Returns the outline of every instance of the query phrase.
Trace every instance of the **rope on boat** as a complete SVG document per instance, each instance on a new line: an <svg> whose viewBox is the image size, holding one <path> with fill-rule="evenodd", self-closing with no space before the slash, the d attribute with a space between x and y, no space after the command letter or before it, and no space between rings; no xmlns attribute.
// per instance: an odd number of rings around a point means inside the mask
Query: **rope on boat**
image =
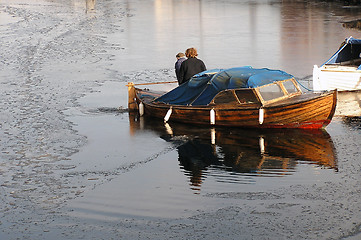
<svg viewBox="0 0 361 240"><path fill-rule="evenodd" d="M302 84L300 82L299 79L295 78L296 82L301 86L308 91L314 91L306 87ZM311 76L307 76L301 79L300 80L305 79Z"/></svg>

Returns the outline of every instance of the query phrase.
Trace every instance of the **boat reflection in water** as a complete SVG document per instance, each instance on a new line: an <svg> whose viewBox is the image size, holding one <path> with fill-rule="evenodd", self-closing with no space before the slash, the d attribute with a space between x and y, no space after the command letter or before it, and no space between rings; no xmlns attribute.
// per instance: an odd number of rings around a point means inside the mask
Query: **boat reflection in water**
<svg viewBox="0 0 361 240"><path fill-rule="evenodd" d="M314 164L324 168L331 168L337 171L337 161L334 146L331 138L325 130L305 130L299 129L271 130L228 128L214 128L200 127L177 123L167 123L154 119L141 117L138 121L131 121L131 131L135 131L144 129L154 131L163 139L176 145L178 152L178 158L181 167L184 172L189 178L193 190L200 190L201 185L205 178L211 176L215 177L216 181L246 183L252 183L252 178L257 177L267 177L284 176L289 175L296 171L296 166L301 163Z"/></svg>

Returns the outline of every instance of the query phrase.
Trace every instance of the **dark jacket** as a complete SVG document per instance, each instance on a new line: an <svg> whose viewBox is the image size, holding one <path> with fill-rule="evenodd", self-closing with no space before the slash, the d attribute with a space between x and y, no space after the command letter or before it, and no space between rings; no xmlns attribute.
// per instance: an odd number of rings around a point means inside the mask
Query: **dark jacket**
<svg viewBox="0 0 361 240"><path fill-rule="evenodd" d="M188 58L188 59L184 61L181 65L179 73L179 77L178 81L180 85L189 80L192 76L206 70L206 67L203 61L199 59L195 58Z"/></svg>
<svg viewBox="0 0 361 240"><path fill-rule="evenodd" d="M180 80L180 74L179 76L180 69L182 62L186 60L188 58L182 57L178 59L175 64L175 71L178 82L179 84Z"/></svg>

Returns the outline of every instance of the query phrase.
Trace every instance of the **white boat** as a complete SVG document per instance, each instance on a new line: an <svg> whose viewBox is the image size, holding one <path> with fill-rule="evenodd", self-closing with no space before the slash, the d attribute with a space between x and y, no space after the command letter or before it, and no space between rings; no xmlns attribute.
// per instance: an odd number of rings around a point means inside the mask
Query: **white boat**
<svg viewBox="0 0 361 240"><path fill-rule="evenodd" d="M313 91L320 91L337 89L339 91L346 91L361 90L361 39L356 39L352 37L349 37L342 43L338 51L329 59L323 64L319 68L316 64L313 69Z"/></svg>

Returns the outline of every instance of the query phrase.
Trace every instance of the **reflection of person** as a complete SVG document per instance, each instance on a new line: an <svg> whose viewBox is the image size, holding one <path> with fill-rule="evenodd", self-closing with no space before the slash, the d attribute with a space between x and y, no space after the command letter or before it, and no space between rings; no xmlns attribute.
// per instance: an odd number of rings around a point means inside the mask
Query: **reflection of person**
<svg viewBox="0 0 361 240"><path fill-rule="evenodd" d="M197 58L198 54L197 55L197 50L194 48L188 48L185 53L188 59L184 61L181 65L179 75L179 84L182 84L188 81L194 75L206 70L206 67L203 61Z"/></svg>
<svg viewBox="0 0 361 240"><path fill-rule="evenodd" d="M176 56L177 60L175 64L175 71L178 82L180 85L180 80L179 73L182 62L186 60L187 58L186 59L185 54L180 52L180 54L179 52Z"/></svg>

